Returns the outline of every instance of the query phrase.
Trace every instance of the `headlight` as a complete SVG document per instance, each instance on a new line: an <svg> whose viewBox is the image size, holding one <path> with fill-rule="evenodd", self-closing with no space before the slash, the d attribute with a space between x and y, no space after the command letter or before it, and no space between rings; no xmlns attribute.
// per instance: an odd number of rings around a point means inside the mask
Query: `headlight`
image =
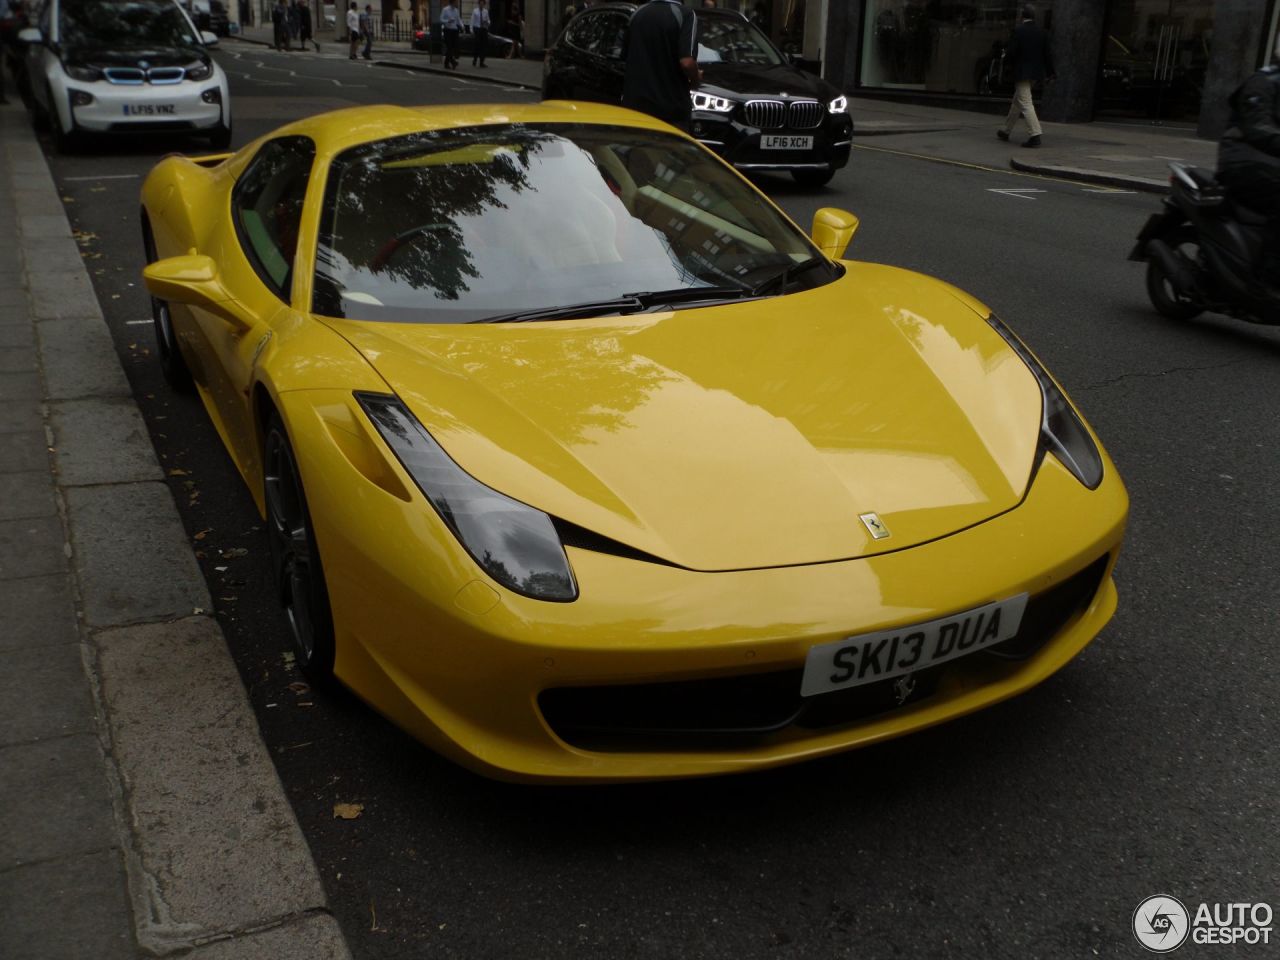
<svg viewBox="0 0 1280 960"><path fill-rule="evenodd" d="M398 398L381 394L355 393L358 402L449 529L483 570L508 589L536 599L567 602L577 598L577 587L563 547L549 515L495 491L474 478L458 466L418 422Z"/></svg>
<svg viewBox="0 0 1280 960"><path fill-rule="evenodd" d="M1014 333L993 313L987 319L993 328L999 333L1030 369L1038 381L1043 396L1041 435L1041 442L1086 488L1095 489L1101 481L1103 473L1102 459L1098 450L1079 416L1044 368Z"/></svg>
<svg viewBox="0 0 1280 960"><path fill-rule="evenodd" d="M848 102L847 97L842 95L829 102L828 107L829 112L833 114L843 113L847 111Z"/></svg>
<svg viewBox="0 0 1280 960"><path fill-rule="evenodd" d="M690 91L693 109L721 113L727 113L733 111L734 103L729 99L697 91Z"/></svg>
<svg viewBox="0 0 1280 960"><path fill-rule="evenodd" d="M72 65L64 65L65 71L70 78L82 82L94 82L102 78L101 71L97 68L88 66Z"/></svg>
<svg viewBox="0 0 1280 960"><path fill-rule="evenodd" d="M189 65L185 69L186 78L195 81L199 81L204 80L211 76L212 72L211 64L198 61Z"/></svg>

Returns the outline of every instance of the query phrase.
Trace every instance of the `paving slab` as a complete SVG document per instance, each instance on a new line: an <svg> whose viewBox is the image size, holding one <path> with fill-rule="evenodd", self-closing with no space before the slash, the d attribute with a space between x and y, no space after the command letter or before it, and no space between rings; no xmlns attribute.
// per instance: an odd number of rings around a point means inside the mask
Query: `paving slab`
<svg viewBox="0 0 1280 960"><path fill-rule="evenodd" d="M179 521L168 488L160 482L86 487L69 487L64 490L72 534L74 562L81 589L85 622L91 627L120 625L148 620L173 619L211 608L209 595Z"/></svg>
<svg viewBox="0 0 1280 960"><path fill-rule="evenodd" d="M49 647L28 647L0 652L0 702L8 706L0 716L0 746L32 742L40 739L94 731L95 711L85 679L80 644L75 643Z"/></svg>
<svg viewBox="0 0 1280 960"><path fill-rule="evenodd" d="M194 951L189 956L190 960L349 960L350 955L341 936L337 921L330 915L315 914L263 931L210 944Z"/></svg>
<svg viewBox="0 0 1280 960"><path fill-rule="evenodd" d="M115 349L106 325L100 318L83 317L40 321L36 326L46 387L45 396L51 400L98 396L130 397L129 385L115 353Z"/></svg>
<svg viewBox="0 0 1280 960"><path fill-rule="evenodd" d="M37 368L34 346L5 346L0 343L0 373L17 373L34 372Z"/></svg>
<svg viewBox="0 0 1280 960"><path fill-rule="evenodd" d="M28 216L40 216L61 217L64 229L67 223L64 208L56 190L42 189L38 190L28 189L14 190L13 196L15 211L19 217ZM69 232L65 228L62 233ZM34 172L28 176L35 176Z"/></svg>
<svg viewBox="0 0 1280 960"><path fill-rule="evenodd" d="M130 929L124 872L119 851L106 850L81 856L0 871L0 956L8 960L137 960Z"/></svg>
<svg viewBox="0 0 1280 960"><path fill-rule="evenodd" d="M74 611L74 599L65 575L58 574L41 577L31 577L18 580L0 580L0 610L4 611L3 627L0 631L0 652L26 647L43 647L75 643L79 637Z"/></svg>
<svg viewBox="0 0 1280 960"><path fill-rule="evenodd" d="M145 424L137 407L131 398L92 398L50 404L49 412L54 441L54 454L59 483L65 486L114 483L163 479Z"/></svg>
<svg viewBox="0 0 1280 960"><path fill-rule="evenodd" d="M54 516L0 521L0 581L62 573L68 567L64 533L60 519ZM0 442L6 437L15 435L0 435Z"/></svg>
<svg viewBox="0 0 1280 960"><path fill-rule="evenodd" d="M55 212L45 213L25 213L19 212L19 228L24 238L49 237L65 237L69 231L68 222L64 212L60 209Z"/></svg>
<svg viewBox="0 0 1280 960"><path fill-rule="evenodd" d="M11 425L21 428L7 432L0 432L0 473L21 472L49 469L49 460L47 438L41 423L27 424L16 422ZM5 408L0 403L0 409Z"/></svg>
<svg viewBox="0 0 1280 960"><path fill-rule="evenodd" d="M132 884L140 944L161 951L223 933L259 927L326 906L323 891L307 846L258 731L256 720L219 628L205 617L104 631L95 635L105 711L131 822L138 830L134 843L144 881Z"/></svg>
<svg viewBox="0 0 1280 960"><path fill-rule="evenodd" d="M112 804L103 772L104 762L100 744L95 734L83 734L0 748L0 807L5 813L0 819L0 869L109 849L118 844Z"/></svg>
<svg viewBox="0 0 1280 960"><path fill-rule="evenodd" d="M69 230L65 225L61 235L35 238L24 237L22 247L26 265L28 269L48 274L62 272L83 271L84 267L82 252L78 244L70 237Z"/></svg>
<svg viewBox="0 0 1280 960"><path fill-rule="evenodd" d="M34 271L28 273L33 317L38 319L81 318L87 317L95 318L102 324L100 308L88 276L84 270L75 273Z"/></svg>
<svg viewBox="0 0 1280 960"><path fill-rule="evenodd" d="M53 486L46 470L11 473L0 473L0 520L15 520L54 516L57 512Z"/></svg>
<svg viewBox="0 0 1280 960"><path fill-rule="evenodd" d="M28 400L37 398L42 395L42 386L38 373L34 370L14 372L0 372L0 403L4 403L14 400Z"/></svg>
<svg viewBox="0 0 1280 960"><path fill-rule="evenodd" d="M44 447L42 406L36 399L13 399L0 404L0 433L40 433L39 447ZM0 451L0 472L15 469L14 465L5 461L4 453Z"/></svg>

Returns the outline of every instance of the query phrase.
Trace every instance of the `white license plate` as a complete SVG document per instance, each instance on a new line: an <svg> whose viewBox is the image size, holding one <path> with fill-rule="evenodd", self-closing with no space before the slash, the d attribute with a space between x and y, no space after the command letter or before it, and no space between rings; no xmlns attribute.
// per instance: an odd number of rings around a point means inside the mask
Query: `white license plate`
<svg viewBox="0 0 1280 960"><path fill-rule="evenodd" d="M176 106L172 104L142 104L126 104L123 108L125 116L167 116L176 114Z"/></svg>
<svg viewBox="0 0 1280 960"><path fill-rule="evenodd" d="M766 134L761 136L760 144L762 149L783 150L812 150L814 141L813 136L770 135Z"/></svg>
<svg viewBox="0 0 1280 960"><path fill-rule="evenodd" d="M1016 636L1028 599L1028 593L1019 595L939 619L895 629L856 636L812 647L807 654L800 695L807 697L904 675L968 655Z"/></svg>

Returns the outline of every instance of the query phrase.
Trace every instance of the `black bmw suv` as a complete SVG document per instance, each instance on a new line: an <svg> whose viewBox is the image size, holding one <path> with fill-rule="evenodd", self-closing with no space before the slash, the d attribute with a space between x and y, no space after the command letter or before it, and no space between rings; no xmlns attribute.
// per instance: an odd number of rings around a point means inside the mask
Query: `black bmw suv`
<svg viewBox="0 0 1280 960"><path fill-rule="evenodd" d="M736 12L698 8L698 62L704 78L700 88L691 92L693 110L689 133L743 171L789 171L801 185L825 185L849 160L853 123L847 111L847 100L834 86L794 65L755 25ZM547 52L544 63L543 98L587 100L618 104L622 95L626 30L637 5L630 3L599 3L572 18Z"/></svg>

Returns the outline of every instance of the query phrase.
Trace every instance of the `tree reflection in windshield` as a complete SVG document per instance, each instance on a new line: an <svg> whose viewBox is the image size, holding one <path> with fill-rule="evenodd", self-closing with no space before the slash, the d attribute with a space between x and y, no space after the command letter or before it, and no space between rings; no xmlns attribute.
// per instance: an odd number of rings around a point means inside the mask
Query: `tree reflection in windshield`
<svg viewBox="0 0 1280 960"><path fill-rule="evenodd" d="M759 194L704 149L686 140L640 129L567 125L505 125L416 134L360 146L336 157L328 180L317 253L313 309L324 315L354 319L430 323L463 323L620 298L635 292L695 289L708 286L750 289L776 270L816 255L810 243Z"/></svg>

